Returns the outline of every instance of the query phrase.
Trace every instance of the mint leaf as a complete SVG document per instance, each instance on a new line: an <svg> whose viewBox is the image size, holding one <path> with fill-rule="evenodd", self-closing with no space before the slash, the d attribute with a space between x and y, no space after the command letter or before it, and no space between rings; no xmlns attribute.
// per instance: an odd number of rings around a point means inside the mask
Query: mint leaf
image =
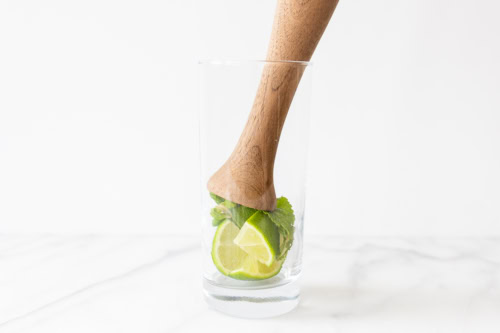
<svg viewBox="0 0 500 333"><path fill-rule="evenodd" d="M237 206L238 206L238 205L228 200L226 200L222 202L219 206L221 206L230 211Z"/></svg>
<svg viewBox="0 0 500 333"><path fill-rule="evenodd" d="M233 209L231 209L232 218L231 218L233 222L237 227L241 229L241 228L248 218L254 214L257 210L252 208L237 204Z"/></svg>
<svg viewBox="0 0 500 333"><path fill-rule="evenodd" d="M278 259L283 259L287 252L291 247L293 242L294 228L295 217L294 212L291 205L288 200L284 197L277 198L277 206L275 210L270 212L264 210L264 213L268 215L272 222L277 226L280 233L283 238L283 242L281 242L280 247L280 255Z"/></svg>
<svg viewBox="0 0 500 333"><path fill-rule="evenodd" d="M210 213L213 218L212 223L213 226L217 226L226 219L230 219L238 228L241 228L248 218L258 210L241 205L240 205L225 199L210 192L210 195L218 205L211 209Z"/></svg>
<svg viewBox="0 0 500 333"><path fill-rule="evenodd" d="M227 212L220 207L218 206L215 207L210 210L210 214L213 218L212 223L213 226L217 226L223 221L228 218L228 212Z"/></svg>
<svg viewBox="0 0 500 333"><path fill-rule="evenodd" d="M228 219L232 218L232 214L231 209L232 209L237 205L229 201L223 201L222 203L211 209L210 213L213 218L212 223L213 226L218 226L223 220Z"/></svg>
<svg viewBox="0 0 500 333"><path fill-rule="evenodd" d="M215 194L210 192L210 197L218 204L219 204L225 201L225 199Z"/></svg>

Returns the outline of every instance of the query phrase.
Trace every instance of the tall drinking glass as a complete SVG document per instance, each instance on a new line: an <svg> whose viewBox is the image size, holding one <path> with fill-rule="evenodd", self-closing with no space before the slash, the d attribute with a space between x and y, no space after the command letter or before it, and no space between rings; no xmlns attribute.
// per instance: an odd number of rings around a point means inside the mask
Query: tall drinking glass
<svg viewBox="0 0 500 333"><path fill-rule="evenodd" d="M300 291L298 280L301 269L303 238L306 162L308 139L311 80L311 70L309 62L223 61L200 61L200 104L199 113L202 209L202 240L203 288L207 302L217 310L237 317L258 318L276 316L292 310L299 302ZM212 175L226 162L233 151L247 122L265 68L284 65L294 69L286 80L295 81L298 85L281 133L276 129L279 142L274 165L274 182L278 207L272 211L258 211L214 194L208 190L207 183Z"/></svg>

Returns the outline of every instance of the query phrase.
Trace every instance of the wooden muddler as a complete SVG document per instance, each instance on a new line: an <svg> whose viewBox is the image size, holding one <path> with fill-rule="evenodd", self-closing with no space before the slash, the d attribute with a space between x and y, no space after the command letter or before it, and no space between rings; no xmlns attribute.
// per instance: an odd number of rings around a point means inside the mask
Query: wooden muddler
<svg viewBox="0 0 500 333"><path fill-rule="evenodd" d="M300 61L309 61L336 7L338 0L278 0L267 57L258 89L247 123L235 148L228 160L208 181L209 191L233 202L260 210L274 210L276 206L276 197L273 179L273 172L275 157L282 128L294 95L306 65Z"/></svg>

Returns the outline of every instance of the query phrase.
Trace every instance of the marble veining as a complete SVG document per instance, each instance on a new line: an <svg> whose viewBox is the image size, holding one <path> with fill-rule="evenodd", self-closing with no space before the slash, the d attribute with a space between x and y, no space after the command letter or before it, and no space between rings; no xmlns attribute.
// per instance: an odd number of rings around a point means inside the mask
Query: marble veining
<svg viewBox="0 0 500 333"><path fill-rule="evenodd" d="M0 332L194 332L205 331L241 333L248 332L308 331L327 332L500 332L500 239L492 238L458 239L306 236L303 273L301 277L302 293L300 306L285 316L264 320L246 320L229 317L209 309L202 299L199 240L196 236L52 235L0 235Z"/></svg>

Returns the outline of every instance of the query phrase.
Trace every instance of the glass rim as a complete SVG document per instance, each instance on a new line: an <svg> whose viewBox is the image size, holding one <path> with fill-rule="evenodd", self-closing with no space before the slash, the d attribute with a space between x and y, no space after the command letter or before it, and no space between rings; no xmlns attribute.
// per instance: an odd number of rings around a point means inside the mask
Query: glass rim
<svg viewBox="0 0 500 333"><path fill-rule="evenodd" d="M201 59L197 61L199 65L236 65L254 63L263 63L280 64L278 63L289 64L300 65L305 67L314 65L309 61L284 60L273 60L251 59Z"/></svg>

